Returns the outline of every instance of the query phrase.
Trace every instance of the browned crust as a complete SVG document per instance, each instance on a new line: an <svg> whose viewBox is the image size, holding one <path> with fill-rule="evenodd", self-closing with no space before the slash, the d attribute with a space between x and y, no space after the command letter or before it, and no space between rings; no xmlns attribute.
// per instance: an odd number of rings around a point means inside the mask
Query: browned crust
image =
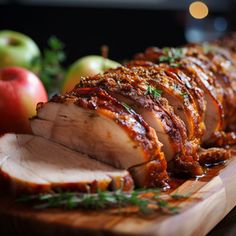
<svg viewBox="0 0 236 236"><path fill-rule="evenodd" d="M190 83L194 87L203 88L203 92L207 92L211 97L218 109L219 113L219 120L216 131L220 131L223 127L224 111L223 112L222 100L223 100L221 87L216 83L216 79L213 77L211 73L202 62L187 50L184 51L185 55L177 60L180 65L179 70L190 78ZM151 61L155 63L160 64L159 59L163 54L163 50L156 48L149 48L143 53L138 54L135 58L139 60L144 60ZM200 108L200 116L203 115L204 109L205 108L201 109L202 103L202 102L196 107ZM200 78L200 74L204 74L205 76ZM201 123L199 126L202 127ZM207 78L207 80L203 78ZM164 63L167 64L169 63ZM200 120L201 122L201 117Z"/></svg>
<svg viewBox="0 0 236 236"><path fill-rule="evenodd" d="M223 99L222 103L224 111L224 118L223 129L230 129L231 124L236 122L236 76L235 77L236 68L235 63L229 51L225 49L217 47L217 46L212 44L207 46L210 47L209 51L204 51L204 45L191 44L188 48L188 53L199 59L204 65L212 74L216 85L222 89L217 90L223 93Z"/></svg>
<svg viewBox="0 0 236 236"><path fill-rule="evenodd" d="M152 63L134 62L133 61L134 71L132 66L130 65L131 68L121 67L117 69L113 69L108 71L101 75L97 75L93 77L82 79L80 83L77 87L98 87L102 88L114 95L117 93L129 98L131 100L135 101L139 106L155 111L158 116L163 120L164 128L167 124L166 130L169 136L172 140L172 146L176 152L176 156L187 156L191 155L196 156L197 148L199 144L200 140L200 136L203 132L197 131L190 142L188 139L185 125L175 114L172 108L168 105L168 101L164 98L160 97L157 99L152 96L146 94L146 85L149 81L149 73L164 73L163 71L159 72ZM199 173L200 166L196 163L193 163L193 167L189 169L189 175L195 175L192 173ZM194 113L194 121L196 125L193 125L193 129L197 130L199 120L197 120L197 112L196 115ZM141 74L135 71L141 69ZM140 66L144 64L147 68ZM195 161L193 158L193 162L197 162L197 158ZM186 88L184 91L187 92ZM180 86L184 87L182 84ZM183 163L185 159L181 162ZM153 81L150 82L153 84ZM191 141L191 145L189 144Z"/></svg>
<svg viewBox="0 0 236 236"><path fill-rule="evenodd" d="M145 108L145 109L154 111L159 118L163 121L163 127L166 131L172 141L173 146L176 153L182 152L184 140L187 140L186 129L184 123L175 115L173 109L168 105L168 101L164 98L161 97L155 100L152 96L146 94L146 90L144 86L143 79L127 68L123 67L115 70L110 70L103 75L99 75L92 77L88 79L82 79L80 83L76 87L99 87L105 90L113 96L120 95L125 97L134 102L132 105L132 108L136 106Z"/></svg>
<svg viewBox="0 0 236 236"><path fill-rule="evenodd" d="M236 145L236 132L230 132L218 131L213 134L212 139L204 146L209 147L214 146L214 145L218 147L225 147L232 146Z"/></svg>
<svg viewBox="0 0 236 236"><path fill-rule="evenodd" d="M202 89L198 88L198 87L195 81L191 79L188 75L181 70L181 66L179 70L179 68L171 67L165 64L162 64L161 67L163 67L168 75L172 76L173 79L177 80L185 86L193 97L198 110L198 111L201 121L203 120L203 115L204 117L206 107L206 103L203 97L203 93Z"/></svg>
<svg viewBox="0 0 236 236"><path fill-rule="evenodd" d="M169 188L169 184L168 182L169 180L167 172L166 173L167 166L164 155L161 155L159 159L158 160L154 160L144 164L137 166L135 166L129 169L130 173L135 176L136 174L136 172L141 172L142 178L142 187L149 188L156 187L160 187L164 189L167 188ZM163 171L163 166L165 167L165 171Z"/></svg>
<svg viewBox="0 0 236 236"><path fill-rule="evenodd" d="M183 84L176 80L166 72L166 70L159 66L155 65L150 65L136 66L132 64L130 66L133 71L139 75L142 79L146 81L151 85L162 90L168 94L170 94L180 100L181 100L185 111L188 115L189 120L188 120L191 125L190 130L188 135L190 139L195 138L200 138L203 133L201 129L203 127L199 125L199 116L198 112L196 108L195 102L192 96Z"/></svg>
<svg viewBox="0 0 236 236"><path fill-rule="evenodd" d="M194 156L191 156L185 155L183 156L177 156L173 161L174 167L171 171L178 174L179 173L185 173L193 177L200 176L204 174L204 171L201 166L199 162L194 159Z"/></svg>
<svg viewBox="0 0 236 236"><path fill-rule="evenodd" d="M231 156L231 151L224 148L210 148L208 149L201 149L199 153L199 162L203 165L214 165L227 161Z"/></svg>

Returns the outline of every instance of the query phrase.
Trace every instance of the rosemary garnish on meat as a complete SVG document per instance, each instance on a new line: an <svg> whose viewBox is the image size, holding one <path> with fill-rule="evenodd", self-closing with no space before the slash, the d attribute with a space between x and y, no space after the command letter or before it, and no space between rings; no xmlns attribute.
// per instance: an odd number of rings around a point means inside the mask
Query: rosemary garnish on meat
<svg viewBox="0 0 236 236"><path fill-rule="evenodd" d="M157 98L161 96L162 92L163 91L155 88L155 87L148 85L147 88L145 95L151 95L155 98Z"/></svg>
<svg viewBox="0 0 236 236"><path fill-rule="evenodd" d="M182 49L180 48L170 48L166 47L162 49L163 53L163 55L159 57L159 62L166 62L170 63L170 66L175 67L179 67L180 65L181 64L175 62L180 59L183 55Z"/></svg>
<svg viewBox="0 0 236 236"><path fill-rule="evenodd" d="M125 192L118 190L114 192L104 191L99 191L96 193L89 193L67 192L61 192L45 194L31 195L22 196L21 198L17 199L17 202L26 203L32 203L35 209L39 209L54 208L62 207L68 209L74 209L78 208L87 209L96 209L119 208L124 208L129 206L133 206L137 207L139 212L147 214L148 213L159 212L169 214L175 214L179 212L180 208L170 203L171 200L182 200L189 197L180 194L166 195L169 197L167 198L162 197L159 189L138 189L131 192Z"/></svg>

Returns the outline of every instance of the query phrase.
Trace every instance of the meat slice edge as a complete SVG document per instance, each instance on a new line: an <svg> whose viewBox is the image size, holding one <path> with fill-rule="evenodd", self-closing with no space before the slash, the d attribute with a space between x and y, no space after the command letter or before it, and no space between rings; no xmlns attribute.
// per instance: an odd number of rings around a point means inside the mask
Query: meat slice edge
<svg viewBox="0 0 236 236"><path fill-rule="evenodd" d="M48 192L59 189L86 192L94 192L98 189L103 190L113 190L121 188L126 191L133 189L133 181L129 173L125 170L120 170L92 159L80 153L71 150L61 145L55 143L43 138L31 135L7 134L0 138L0 178L9 183L8 186L12 191L17 193L22 192L32 193L43 192Z"/></svg>

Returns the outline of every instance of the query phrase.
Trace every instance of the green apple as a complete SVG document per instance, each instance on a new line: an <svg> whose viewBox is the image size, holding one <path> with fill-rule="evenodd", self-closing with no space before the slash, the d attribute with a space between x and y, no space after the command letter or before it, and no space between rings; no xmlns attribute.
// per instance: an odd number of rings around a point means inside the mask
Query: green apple
<svg viewBox="0 0 236 236"><path fill-rule="evenodd" d="M40 51L38 47L34 41L29 37L21 33L13 31L7 30L2 30L4 31L0 31L0 68L2 68L12 66L18 66L26 68L36 73L39 71L40 67Z"/></svg>
<svg viewBox="0 0 236 236"><path fill-rule="evenodd" d="M95 74L101 73L108 69L113 68L120 66L120 64L116 62L98 55L90 55L79 59L72 64L69 69L64 81L61 91L63 93L67 92L73 89L76 84L79 83L81 77L90 76L97 75Z"/></svg>

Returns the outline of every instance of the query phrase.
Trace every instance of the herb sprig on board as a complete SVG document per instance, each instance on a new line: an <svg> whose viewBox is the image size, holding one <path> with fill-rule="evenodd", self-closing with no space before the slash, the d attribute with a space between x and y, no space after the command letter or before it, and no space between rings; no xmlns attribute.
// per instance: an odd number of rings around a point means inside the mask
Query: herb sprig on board
<svg viewBox="0 0 236 236"><path fill-rule="evenodd" d="M23 196L17 200L17 202L28 203L32 203L35 209L40 209L53 208L58 207L62 207L68 209L74 209L78 208L87 209L99 209L116 208L120 209L129 206L133 206L137 207L139 212L147 214L155 212L155 211L167 214L175 214L179 212L180 208L170 203L171 200L182 200L188 197L184 195L178 194L168 195L168 200L161 196L159 189L138 189L131 192L124 192L120 190L113 192L103 191L99 191L96 193L61 192L57 193L44 194Z"/></svg>
<svg viewBox="0 0 236 236"><path fill-rule="evenodd" d="M56 37L55 36L51 36L48 40L47 47L48 48L44 49L42 57L40 61L41 66L41 70L39 75L49 94L51 93L60 86L60 82L61 82L64 76L65 72L65 70L62 64L65 61L66 57L64 50L64 44Z"/></svg>

